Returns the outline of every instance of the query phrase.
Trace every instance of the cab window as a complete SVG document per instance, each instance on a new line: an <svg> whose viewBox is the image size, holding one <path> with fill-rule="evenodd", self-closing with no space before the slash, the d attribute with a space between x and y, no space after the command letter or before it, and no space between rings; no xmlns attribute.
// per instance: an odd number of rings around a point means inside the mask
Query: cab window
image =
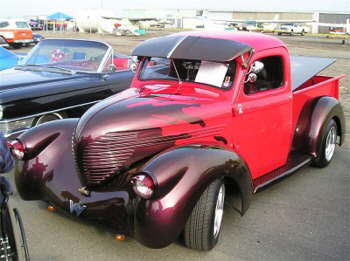
<svg viewBox="0 0 350 261"><path fill-rule="evenodd" d="M284 81L283 68L283 64L282 57L278 56L273 56L269 57L266 57L258 60L253 63L250 68L246 76L245 82L244 89L245 94L251 94L258 93L278 88L282 86Z"/></svg>
<svg viewBox="0 0 350 261"><path fill-rule="evenodd" d="M5 28L9 26L9 23L6 21L0 21L0 28Z"/></svg>

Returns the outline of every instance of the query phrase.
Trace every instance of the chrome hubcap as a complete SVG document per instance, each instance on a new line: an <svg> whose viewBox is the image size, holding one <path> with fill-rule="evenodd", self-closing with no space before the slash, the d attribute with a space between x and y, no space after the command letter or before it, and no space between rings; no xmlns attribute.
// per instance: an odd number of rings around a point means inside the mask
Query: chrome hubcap
<svg viewBox="0 0 350 261"><path fill-rule="evenodd" d="M332 158L334 154L335 150L337 135L335 126L333 126L330 130L327 135L326 141L325 152L325 157L327 161L330 161Z"/></svg>
<svg viewBox="0 0 350 261"><path fill-rule="evenodd" d="M223 217L224 208L225 190L225 186L226 185L222 184L219 191L216 204L214 216L214 237L216 238L218 235L220 231L222 221Z"/></svg>

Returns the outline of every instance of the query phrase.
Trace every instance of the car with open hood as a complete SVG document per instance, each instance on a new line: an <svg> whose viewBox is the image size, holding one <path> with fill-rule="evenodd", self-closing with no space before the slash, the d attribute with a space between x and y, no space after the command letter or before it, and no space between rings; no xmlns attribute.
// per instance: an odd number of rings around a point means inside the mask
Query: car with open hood
<svg viewBox="0 0 350 261"><path fill-rule="evenodd" d="M37 45L14 67L0 72L0 131L7 136L14 136L32 127L51 120L73 117L79 117L91 106L99 101L123 90L129 87L133 74L129 68L132 60L127 56L116 53L109 44L97 41L70 39L44 39Z"/></svg>

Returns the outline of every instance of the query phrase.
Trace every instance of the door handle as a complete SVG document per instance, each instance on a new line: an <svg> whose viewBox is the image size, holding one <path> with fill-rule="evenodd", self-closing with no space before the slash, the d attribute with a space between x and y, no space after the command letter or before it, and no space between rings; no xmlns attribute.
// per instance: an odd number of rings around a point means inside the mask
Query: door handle
<svg viewBox="0 0 350 261"><path fill-rule="evenodd" d="M242 104L238 104L237 107L237 111L238 115L243 114L243 105Z"/></svg>

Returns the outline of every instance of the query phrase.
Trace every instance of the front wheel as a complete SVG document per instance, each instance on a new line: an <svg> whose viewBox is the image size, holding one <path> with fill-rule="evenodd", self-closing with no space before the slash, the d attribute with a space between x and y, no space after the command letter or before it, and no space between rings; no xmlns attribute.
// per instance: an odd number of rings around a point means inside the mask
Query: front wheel
<svg viewBox="0 0 350 261"><path fill-rule="evenodd" d="M327 124L325 129L322 132L319 138L317 146L318 151L317 152L317 157L313 160L312 164L315 166L320 167L326 167L332 160L334 156L337 140L337 125L336 123L332 118Z"/></svg>
<svg viewBox="0 0 350 261"><path fill-rule="evenodd" d="M184 232L185 245L190 248L207 251L211 249L217 244L221 229L224 210L225 186L222 180L216 180L212 183L211 183L201 196L194 208L186 224Z"/></svg>

